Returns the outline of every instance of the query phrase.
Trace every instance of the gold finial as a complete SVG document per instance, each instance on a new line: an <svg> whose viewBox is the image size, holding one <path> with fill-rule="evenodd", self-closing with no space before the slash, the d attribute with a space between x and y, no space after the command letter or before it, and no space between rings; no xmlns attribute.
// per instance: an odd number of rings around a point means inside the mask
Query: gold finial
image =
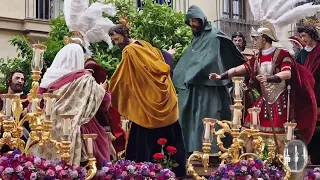
<svg viewBox="0 0 320 180"><path fill-rule="evenodd" d="M64 39L64 44L66 45L72 43L83 44L84 40L84 38L82 34L80 33L82 32L76 31L71 31L70 34L71 32L71 37L65 36Z"/></svg>
<svg viewBox="0 0 320 180"><path fill-rule="evenodd" d="M320 23L319 18L318 20L316 16L310 16L312 17L308 17L303 20L304 25L305 24L309 24L312 25L316 27L316 29L320 30Z"/></svg>
<svg viewBox="0 0 320 180"><path fill-rule="evenodd" d="M128 16L126 15L121 15L119 18L119 20L120 24L125 25L129 30L131 26L130 25L130 24L128 20Z"/></svg>

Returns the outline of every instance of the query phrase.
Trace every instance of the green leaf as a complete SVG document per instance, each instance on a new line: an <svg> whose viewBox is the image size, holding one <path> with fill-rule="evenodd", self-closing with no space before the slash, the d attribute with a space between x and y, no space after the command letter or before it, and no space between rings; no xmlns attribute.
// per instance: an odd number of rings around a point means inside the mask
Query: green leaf
<svg viewBox="0 0 320 180"><path fill-rule="evenodd" d="M179 166L179 164L178 163L174 163L170 166L174 168L175 168Z"/></svg>

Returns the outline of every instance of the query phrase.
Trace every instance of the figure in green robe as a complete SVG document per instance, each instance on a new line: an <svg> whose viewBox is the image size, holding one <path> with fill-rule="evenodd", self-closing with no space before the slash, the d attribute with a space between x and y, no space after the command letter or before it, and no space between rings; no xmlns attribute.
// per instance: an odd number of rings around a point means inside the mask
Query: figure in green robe
<svg viewBox="0 0 320 180"><path fill-rule="evenodd" d="M231 110L230 112L231 98L226 85L230 84L230 80L216 81L209 80L208 75L212 72L217 72L222 73L231 68L240 65L244 63L244 58L228 37L218 29L212 28L204 14L200 8L193 5L189 9L186 15L186 24L191 27L194 37L190 45L186 50L176 66L173 73L173 80L174 84L179 91L178 98L180 118L179 119L184 134L187 152L200 151L202 148L202 141L203 127L202 118L214 118L220 120L231 120ZM215 140L212 141L212 152L219 152Z"/></svg>

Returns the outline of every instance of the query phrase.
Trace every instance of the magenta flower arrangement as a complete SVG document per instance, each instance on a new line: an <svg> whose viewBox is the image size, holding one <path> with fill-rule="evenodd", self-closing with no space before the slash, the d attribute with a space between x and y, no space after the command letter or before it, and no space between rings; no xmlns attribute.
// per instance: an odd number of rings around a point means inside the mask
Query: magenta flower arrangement
<svg viewBox="0 0 320 180"><path fill-rule="evenodd" d="M314 168L313 170L309 170L306 175L304 179L305 180L320 180L320 168Z"/></svg>
<svg viewBox="0 0 320 180"><path fill-rule="evenodd" d="M126 160L118 160L120 161L112 162L105 162L102 167L98 172L96 176L100 180L175 180L175 175L172 171L168 169L164 169L161 164L148 162L142 163L137 163L132 161Z"/></svg>
<svg viewBox="0 0 320 180"><path fill-rule="evenodd" d="M86 173L86 169L81 167L74 167L66 164L62 162L52 161L46 160L33 155L29 155L27 156L23 154L18 150L15 150L11 153L7 153L0 156L0 178L4 180L54 180L58 179L73 180L84 180Z"/></svg>
<svg viewBox="0 0 320 180"><path fill-rule="evenodd" d="M232 163L224 164L220 165L217 170L211 173L211 175L208 180L255 180L259 178L261 178L265 180L281 180L283 179L285 175L284 171L281 170L276 167L267 164L260 160L257 160L249 159L247 160L242 160L236 163Z"/></svg>

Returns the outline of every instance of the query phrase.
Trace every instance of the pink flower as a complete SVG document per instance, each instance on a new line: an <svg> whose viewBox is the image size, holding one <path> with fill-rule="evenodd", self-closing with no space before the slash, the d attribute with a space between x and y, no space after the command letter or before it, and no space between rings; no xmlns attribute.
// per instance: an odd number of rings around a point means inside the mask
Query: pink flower
<svg viewBox="0 0 320 180"><path fill-rule="evenodd" d="M111 179L112 177L112 175L110 174L106 176L106 179Z"/></svg>
<svg viewBox="0 0 320 180"><path fill-rule="evenodd" d="M47 169L46 175L51 176L51 177L55 176L55 172L53 170L49 169L48 171Z"/></svg>
<svg viewBox="0 0 320 180"><path fill-rule="evenodd" d="M59 165L58 165L54 168L56 168L56 171L58 171L62 170L62 167Z"/></svg>
<svg viewBox="0 0 320 180"><path fill-rule="evenodd" d="M32 174L31 172L30 180L36 180L37 178L37 174L38 173L34 172Z"/></svg>
<svg viewBox="0 0 320 180"><path fill-rule="evenodd" d="M109 170L109 168L107 167L102 167L102 171L105 173L107 173Z"/></svg>
<svg viewBox="0 0 320 180"><path fill-rule="evenodd" d="M151 177L156 177L156 176L155 172L150 172L149 175Z"/></svg>
<svg viewBox="0 0 320 180"><path fill-rule="evenodd" d="M128 174L126 171L123 171L122 174L125 178Z"/></svg>
<svg viewBox="0 0 320 180"><path fill-rule="evenodd" d="M250 166L253 166L255 163L255 161L251 159L249 159L248 162Z"/></svg>
<svg viewBox="0 0 320 180"><path fill-rule="evenodd" d="M45 167L49 166L51 163L49 160L47 160L43 163Z"/></svg>
<svg viewBox="0 0 320 180"><path fill-rule="evenodd" d="M160 164L156 164L155 167L156 170L158 170L162 169L162 165Z"/></svg>
<svg viewBox="0 0 320 180"><path fill-rule="evenodd" d="M41 163L41 158L37 157L35 157L34 162L37 166L38 165Z"/></svg>
<svg viewBox="0 0 320 180"><path fill-rule="evenodd" d="M228 173L229 176L235 176L235 174L233 170L229 170Z"/></svg>
<svg viewBox="0 0 320 180"><path fill-rule="evenodd" d="M15 171L19 173L19 172L23 171L23 167L20 165L16 167L15 170Z"/></svg>
<svg viewBox="0 0 320 180"><path fill-rule="evenodd" d="M28 168L32 166L32 163L29 161L28 161L23 165Z"/></svg>
<svg viewBox="0 0 320 180"><path fill-rule="evenodd" d="M0 174L3 172L4 168L3 166L0 166Z"/></svg>
<svg viewBox="0 0 320 180"><path fill-rule="evenodd" d="M59 176L62 177L66 175L67 174L65 170L61 170L60 172L59 170Z"/></svg>
<svg viewBox="0 0 320 180"><path fill-rule="evenodd" d="M246 166L242 166L241 169L243 171L247 171L247 167Z"/></svg>

